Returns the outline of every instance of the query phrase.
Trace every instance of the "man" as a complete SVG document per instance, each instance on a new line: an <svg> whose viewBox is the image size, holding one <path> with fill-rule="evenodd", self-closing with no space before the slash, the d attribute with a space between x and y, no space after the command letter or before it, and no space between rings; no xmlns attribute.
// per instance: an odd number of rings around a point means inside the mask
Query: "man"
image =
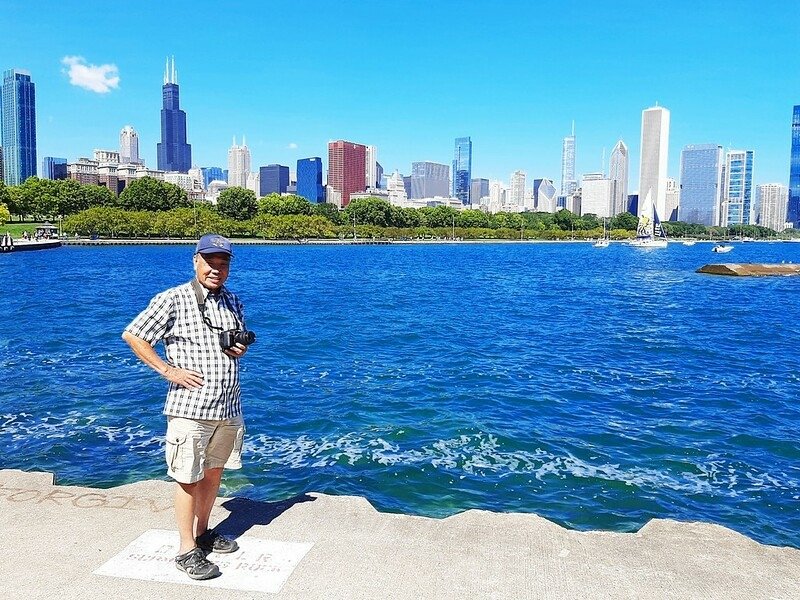
<svg viewBox="0 0 800 600"><path fill-rule="evenodd" d="M208 522L218 491L224 467L241 469L241 450L244 427L241 411L239 376L239 359L246 353L247 345L229 340L231 330L246 331L242 305L238 297L224 286L229 274L232 251L230 240L210 233L199 240L193 259L195 275L193 280L156 295L145 310L129 324L122 335L139 359L170 382L163 413L167 416L166 453L168 475L176 480L175 513L181 542L175 565L193 579L209 579L220 574L219 568L206 557L210 552L231 553L238 549L237 543L208 528ZM166 361L153 349L158 340L164 342Z"/></svg>

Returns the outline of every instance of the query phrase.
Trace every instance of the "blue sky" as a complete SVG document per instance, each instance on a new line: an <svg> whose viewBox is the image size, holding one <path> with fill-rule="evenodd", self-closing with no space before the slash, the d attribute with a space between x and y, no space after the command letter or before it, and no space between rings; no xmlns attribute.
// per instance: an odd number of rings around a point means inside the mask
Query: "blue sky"
<svg viewBox="0 0 800 600"><path fill-rule="evenodd" d="M0 68L26 68L37 86L38 156L88 157L94 148L117 148L120 128L129 123L139 132L141 156L154 168L160 124L161 86L166 56L175 56L195 165L225 167L232 138L246 136L254 168L276 162L294 168L297 158L320 156L327 162L327 142L335 138L376 145L383 168L409 174L412 160L452 161L454 137L473 137L473 176L509 181L509 173L520 168L532 177L560 178L561 140L576 123L578 174L599 170L618 138L624 139L631 152L631 190L637 190L641 110L657 103L671 110L669 174L678 179L682 146L704 142L755 150L755 183L788 182L791 108L800 102L800 33L797 2L692 1L646 2L543 1L331 0L236 2L186 2L115 4L100 2L62 3L0 0L4 23L0 44ZM73 84L68 70L78 67Z"/></svg>

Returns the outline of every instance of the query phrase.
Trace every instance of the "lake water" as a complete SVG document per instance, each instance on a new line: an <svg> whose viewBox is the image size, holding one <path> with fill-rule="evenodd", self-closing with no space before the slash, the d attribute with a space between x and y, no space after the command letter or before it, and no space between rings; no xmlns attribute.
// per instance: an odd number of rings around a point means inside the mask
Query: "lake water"
<svg viewBox="0 0 800 600"><path fill-rule="evenodd" d="M714 255L707 244L648 251L617 245L598 250L585 243L354 246L261 246L237 248L229 284L245 302L248 324L259 336L242 362L243 398L248 429L244 469L226 474L225 492L271 501L309 491L366 496L378 509L440 517L471 508L536 513L571 528L633 531L653 517L720 523L765 543L800 547L800 428L798 350L800 278L723 278L694 273L708 262L800 262L800 243L739 243L730 255ZM0 273L7 285L0 312L0 468L53 471L61 483L104 487L149 478L163 478L164 381L136 360L119 334L156 292L191 278L191 247L119 247L66 247L56 250L0 255Z"/></svg>

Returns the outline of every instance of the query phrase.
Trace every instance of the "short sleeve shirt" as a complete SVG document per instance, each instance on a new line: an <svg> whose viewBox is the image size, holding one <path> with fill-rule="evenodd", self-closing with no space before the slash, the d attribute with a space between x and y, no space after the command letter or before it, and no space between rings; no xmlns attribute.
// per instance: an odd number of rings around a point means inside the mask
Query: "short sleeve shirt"
<svg viewBox="0 0 800 600"><path fill-rule="evenodd" d="M202 372L204 383L200 388L190 389L170 382L164 409L164 415L201 420L220 420L232 418L241 414L239 371L239 360L224 353L219 341L219 331L244 328L243 307L238 297L224 287L215 294L203 287L205 320L198 306L198 300L191 282L167 290L154 297L146 308L126 327L126 331L154 345L159 341L163 341L167 362L172 366Z"/></svg>

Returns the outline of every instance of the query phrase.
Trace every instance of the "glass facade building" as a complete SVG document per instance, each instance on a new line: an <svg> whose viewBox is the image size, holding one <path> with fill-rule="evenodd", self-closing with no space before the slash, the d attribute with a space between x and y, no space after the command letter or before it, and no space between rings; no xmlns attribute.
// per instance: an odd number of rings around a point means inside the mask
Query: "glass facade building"
<svg viewBox="0 0 800 600"><path fill-rule="evenodd" d="M289 185L289 167L277 164L272 164L259 168L260 179L259 196L263 197L269 194L281 194L286 193Z"/></svg>
<svg viewBox="0 0 800 600"><path fill-rule="evenodd" d="M720 226L720 220L723 159L722 146L715 144L686 145L681 154L680 187L680 203L678 211L678 220L688 223L700 224L707 226Z"/></svg>
<svg viewBox="0 0 800 600"><path fill-rule="evenodd" d="M472 145L470 137L455 138L455 148L453 166L452 196L457 198L461 201L462 205L469 205L471 202L471 175Z"/></svg>
<svg viewBox="0 0 800 600"><path fill-rule="evenodd" d="M790 168L789 187L789 193L787 211L787 221L793 223L795 228L800 227L800 105L796 105L793 109L791 136Z"/></svg>
<svg viewBox="0 0 800 600"><path fill-rule="evenodd" d="M204 189L208 189L211 181L225 181L227 184L227 174L221 167L203 167L201 170L204 185Z"/></svg>
<svg viewBox="0 0 800 600"><path fill-rule="evenodd" d="M168 61L162 89L161 134L161 142L157 144L157 165L159 170L187 173L191 166L191 145L187 143L187 133L186 112L180 109L179 88L177 81L177 76L173 59L171 69Z"/></svg>
<svg viewBox="0 0 800 600"><path fill-rule="evenodd" d="M450 168L448 165L425 161L423 162L413 162L410 182L411 192L407 198L418 199L449 196L450 180Z"/></svg>
<svg viewBox="0 0 800 600"><path fill-rule="evenodd" d="M49 157L44 157L42 160L42 166L41 177L52 180L67 179L67 159L63 158Z"/></svg>
<svg viewBox="0 0 800 600"><path fill-rule="evenodd" d="M296 194L308 200L313 203L321 203L325 202L325 194L322 179L322 162L320 157L311 157L297 160L296 183Z"/></svg>
<svg viewBox="0 0 800 600"><path fill-rule="evenodd" d="M11 69L3 72L0 100L1 131L0 144L3 148L3 177L6 185L17 185L22 183L28 178L37 174L35 100L35 87L27 71Z"/></svg>
<svg viewBox="0 0 800 600"><path fill-rule="evenodd" d="M753 151L749 150L742 151L734 150L727 153L725 168L723 208L723 216L722 225L731 226L741 224L747 225L754 222L752 211L752 193Z"/></svg>

